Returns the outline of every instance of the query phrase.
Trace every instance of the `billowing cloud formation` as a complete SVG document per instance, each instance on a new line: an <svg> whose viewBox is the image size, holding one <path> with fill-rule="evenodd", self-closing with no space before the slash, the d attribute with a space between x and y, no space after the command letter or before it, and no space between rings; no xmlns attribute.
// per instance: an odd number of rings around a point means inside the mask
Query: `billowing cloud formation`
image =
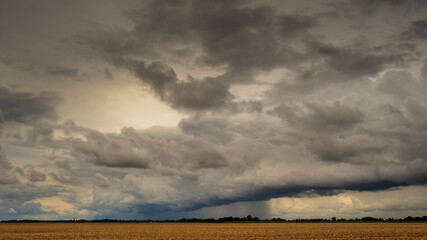
<svg viewBox="0 0 427 240"><path fill-rule="evenodd" d="M124 56L132 56L136 53L148 56L158 56L162 50L172 54L187 53L191 54L193 46L199 46L203 52L200 61L213 66L224 65L232 72L237 72L255 69L263 69L268 70L295 61L293 57L301 55L288 45L298 43L310 27L314 25L314 21L308 17L296 15L276 15L272 8L266 6L250 8L240 5L238 1L217 2L205 1L154 1L149 3L140 10L132 10L129 14L135 25L131 32L99 32L99 38L91 39L94 43L94 47L111 57ZM122 38L114 37L121 33ZM248 81L243 79L239 81Z"/></svg>
<svg viewBox="0 0 427 240"><path fill-rule="evenodd" d="M248 7L243 6L237 1L218 2L202 1L157 1L148 3L142 10L134 10L129 13L136 26L129 32L101 31L93 37L86 37L93 46L108 60L119 66L124 67L134 74L158 96L172 107L182 110L206 110L223 106L230 101L232 96L229 91L229 84L251 83L258 74L278 68L286 68L295 71L299 76L298 82L283 82L281 88L310 90L326 84L352 80L376 75L386 67L401 66L412 57L406 53L382 53L372 54L372 49L366 48L339 47L320 42L309 30L317 24L315 18L301 15L278 14L270 6ZM182 51L184 59L198 65L224 69L225 73L212 77L206 77L201 80L190 77L185 81L179 80L173 68L160 61L148 62L134 58L156 59L162 54L166 54L168 61L176 61L174 57L179 56Z"/></svg>
<svg viewBox="0 0 427 240"><path fill-rule="evenodd" d="M266 200L274 196L295 196L309 190L322 194L346 189L359 190L375 190L412 184L425 184L425 172L427 168L426 155L412 143L406 143L391 135L371 137L373 129L361 131L352 127L356 122L361 125L359 111L335 103L329 106L318 107L328 113L343 112L354 117L355 121L337 121L343 125L327 127L322 131L308 127L306 131L298 133L283 129L283 123L271 120L269 128L261 128L257 122L228 119L189 119L181 122L182 134L178 131L171 135L164 135L160 129L138 132L132 129L123 129L119 135L103 135L99 133L91 133L86 137L86 141L75 143L75 150L90 162L112 168L132 168L143 169L144 174L126 173L123 179L105 175L98 175L96 180L101 188L93 193L95 199L109 199L127 212L136 204L139 213L151 215L158 211L180 211L189 210L203 206L215 205L245 200ZM86 207L99 212L99 204L95 201ZM326 118L320 114L316 116L322 121ZM120 190L123 185L128 186L125 191ZM157 187L153 189L151 183L155 182ZM418 135L413 131L412 136ZM342 137L335 134L342 133ZM307 171L308 167L314 171Z"/></svg>
<svg viewBox="0 0 427 240"><path fill-rule="evenodd" d="M135 130L131 128L124 128L119 136L113 135L107 136L98 132L90 132L86 137L86 141L74 143L74 149L88 158L96 164L111 167L138 168L155 168L157 167L176 171L178 166L182 168L216 168L226 165L226 160L219 147L215 147L215 142L204 141L199 139L195 139L184 135L180 136L181 139L173 139L153 138L139 133Z"/></svg>
<svg viewBox="0 0 427 240"><path fill-rule="evenodd" d="M153 92L163 101L178 109L201 110L220 107L230 100L232 96L228 85L212 78L208 78L201 81L190 77L187 81L180 81L173 69L159 62L153 62L147 66L143 61L135 61L129 60L122 63L144 83L148 85Z"/></svg>
<svg viewBox="0 0 427 240"><path fill-rule="evenodd" d="M303 106L291 106L281 105L276 108L275 112L280 117L286 120L291 125L302 130L309 130L317 132L329 131L336 132L340 132L352 127L363 120L363 114L360 110L342 105L340 102L335 102L330 105L320 106L313 103L308 103Z"/></svg>
<svg viewBox="0 0 427 240"><path fill-rule="evenodd" d="M254 81L254 74L285 66L295 66L304 59L308 59L312 48L311 43L315 39L306 32L315 24L313 18L297 15L275 14L272 8L265 6L252 8L241 6L238 1L217 2L203 1L153 1L140 10L134 10L129 13L136 26L131 31L125 32L105 31L99 32L93 37L86 37L94 47L107 59L115 64L126 68L133 73L156 94L164 101L173 107L183 110L203 110L221 107L231 100L232 96L229 91L229 85L233 83L249 83ZM179 80L174 70L166 64L159 61L148 62L133 59L140 56L144 59L157 59L160 53L173 58L179 56L199 66L207 66L222 69L226 72L215 77L206 77L200 80L190 76L186 81Z"/></svg>
<svg viewBox="0 0 427 240"><path fill-rule="evenodd" d="M0 179L0 184L13 184L18 182L17 178L13 175L12 171L11 171L13 168L12 164L8 160L5 155L0 148L0 174L1 172Z"/></svg>
<svg viewBox="0 0 427 240"><path fill-rule="evenodd" d="M101 3L76 1L64 3L47 0L47 4L30 4L44 16L29 18L22 7L31 3L0 2L0 44L0 70L3 81L0 90L0 114L2 151L0 155L0 215L4 218L134 218L220 217L234 213L245 216L252 213L264 217L361 217L367 214L396 217L417 212L426 216L427 210L421 206L427 182L427 93L427 67L425 37L426 4L419 0L345 1L326 0L318 1L218 1L168 0L140 2L107 0ZM396 192L404 194L411 200L403 201ZM106 126L115 126L111 132L105 132Z"/></svg>
<svg viewBox="0 0 427 240"><path fill-rule="evenodd" d="M424 20L417 20L412 22L409 27L406 31L402 33L402 37L405 39L416 40L422 40L426 38L427 36L427 20L423 19Z"/></svg>
<svg viewBox="0 0 427 240"><path fill-rule="evenodd" d="M14 121L26 123L32 123L40 120L47 119L57 119L56 104L60 101L60 97L56 94L51 92L42 92L37 94L30 92L16 92L4 87L0 87L0 110L1 108L3 118L7 121Z"/></svg>

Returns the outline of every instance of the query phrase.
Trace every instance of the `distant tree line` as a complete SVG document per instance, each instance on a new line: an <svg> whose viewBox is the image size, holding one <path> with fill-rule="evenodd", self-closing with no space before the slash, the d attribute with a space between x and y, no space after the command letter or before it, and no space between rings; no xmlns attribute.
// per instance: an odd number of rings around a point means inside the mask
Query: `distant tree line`
<svg viewBox="0 0 427 240"><path fill-rule="evenodd" d="M224 217L216 219L214 218L200 219L202 218L184 218L177 220L133 220L109 219L86 220L84 219L58 220L2 220L1 223L24 223L41 222L64 223L75 222L79 223L86 222L111 222L138 223L142 223L165 222L163 223L172 222L195 223L218 223L241 222L266 222L264 223L273 222L339 222L427 222L427 216L419 217L415 217L409 216L405 218L382 218L368 217L348 219L340 218L333 217L329 219L322 218L308 219L295 219L289 220L281 218L277 218L267 219L262 220L257 217L252 217L250 214L246 217Z"/></svg>

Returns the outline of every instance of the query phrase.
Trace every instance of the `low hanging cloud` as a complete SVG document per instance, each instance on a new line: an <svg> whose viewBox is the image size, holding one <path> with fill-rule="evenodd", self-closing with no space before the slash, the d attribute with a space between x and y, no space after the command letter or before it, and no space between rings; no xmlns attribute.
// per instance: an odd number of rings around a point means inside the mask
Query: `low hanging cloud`
<svg viewBox="0 0 427 240"><path fill-rule="evenodd" d="M365 135L358 135L345 138L333 137L318 137L306 144L308 150L316 156L319 160L327 162L334 162L339 163L341 162L359 164L366 164L373 163L376 161L381 161L381 155L389 151L388 147L384 144L371 139Z"/></svg>
<svg viewBox="0 0 427 240"><path fill-rule="evenodd" d="M27 133L27 141L32 142L52 142L54 137L54 131L52 127L44 126L45 125L40 125L38 126L33 126Z"/></svg>
<svg viewBox="0 0 427 240"><path fill-rule="evenodd" d="M404 156L410 150L412 143L404 143L391 135L372 138L369 133L357 131L353 128L338 129L345 134L341 137L335 135L337 128L319 135L314 131L303 134L295 132L288 135L274 135L281 131L282 126L279 122L271 127L272 131L259 131L252 135L245 134L243 130L254 131L255 125L252 121L235 123L231 120L188 119L179 124L185 133L169 135L149 133L124 128L120 134L106 135L98 133L96 138L89 134L83 142L74 144L75 155L96 165L100 165L115 169L140 169L144 171L143 177L132 170L127 170L126 177L119 178L102 174L102 187L93 193L95 199L108 198L121 209L139 209L141 214L153 214L158 211L187 211L205 206L218 205L234 202L253 200L267 200L272 197L289 196L296 196L310 190L320 194L325 194L347 189L370 191L411 184L425 184L426 180L423 173L427 170L426 154L419 151L418 156ZM99 202L95 200L87 207L93 210L99 210ZM158 190L154 190L142 183L157 182ZM128 185L126 193L119 190L118 185ZM316 175L306 171L308 166L316 170ZM357 111L337 104L338 109ZM127 203L118 203L124 199L128 199ZM220 129L227 135L218 134ZM277 137L283 138L280 142Z"/></svg>
<svg viewBox="0 0 427 240"><path fill-rule="evenodd" d="M32 123L36 122L40 120L56 120L58 116L56 106L62 99L56 94L52 92L42 92L38 93L28 92L16 92L4 87L0 87L0 107L3 117L5 121L14 121L24 123Z"/></svg>
<svg viewBox="0 0 427 240"><path fill-rule="evenodd" d="M5 154L2 151L0 147L0 185L3 184L14 184L18 183L18 179L16 177L13 172L13 166L7 158Z"/></svg>
<svg viewBox="0 0 427 240"><path fill-rule="evenodd" d="M132 72L158 96L161 100L178 109L189 110L203 110L221 107L231 100L232 95L229 91L229 86L213 78L207 78L203 80L198 80L190 77L187 81L179 80L174 70L170 67L159 62L153 62L148 65L143 61L127 60L120 63L130 70Z"/></svg>
<svg viewBox="0 0 427 240"><path fill-rule="evenodd" d="M426 38L427 38L427 20L423 19L419 20L418 20L411 22L411 23L406 31L403 32L399 35L405 40L422 40Z"/></svg>
<svg viewBox="0 0 427 240"><path fill-rule="evenodd" d="M75 68L72 68L59 65L53 65L48 68L47 71L48 74L54 77L64 77L77 79L81 78L79 76L79 70Z"/></svg>
<svg viewBox="0 0 427 240"><path fill-rule="evenodd" d="M10 121L15 122L30 123L45 118L49 119L56 118L56 109L52 103L58 100L56 95L44 94L35 95L35 94L28 92L12 92L8 89L0 86L0 136L3 135L4 124ZM19 175L30 182L44 181L45 177L43 173L37 171L29 165L25 171L21 168L16 166L10 161L0 145L0 185L15 185L20 183ZM44 111L39 112L40 108Z"/></svg>
<svg viewBox="0 0 427 240"><path fill-rule="evenodd" d="M214 145L210 146L209 141L205 141L196 139L182 135L180 140L171 140L152 138L131 128L124 128L119 135L113 135L107 136L98 132L91 132L86 135L86 141L77 141L72 144L75 152L84 156L90 161L95 164L109 167L130 168L139 168L143 169L148 168L159 168L176 171L178 166L189 169L200 168L216 168L226 166L226 159L220 149Z"/></svg>
<svg viewBox="0 0 427 240"><path fill-rule="evenodd" d="M89 158L94 164L103 165L110 167L123 167L146 168L148 167L148 161L149 155L142 150L127 148L126 145L116 140L107 138L104 134L97 132L91 132L86 136L87 140L86 142L78 142L74 144L74 148L77 152L81 153Z"/></svg>
<svg viewBox="0 0 427 240"><path fill-rule="evenodd" d="M324 105L320 105L313 103L307 103L302 106L297 106L281 105L275 108L274 113L283 119L289 124L294 127L303 130L309 130L317 132L340 132L351 128L358 123L362 122L364 117L362 112L359 109L346 106L337 101L330 104Z"/></svg>
<svg viewBox="0 0 427 240"><path fill-rule="evenodd" d="M332 101L295 101L291 103L281 103L268 112L254 116L252 112L245 112L234 115L206 114L180 120L179 129L164 131L159 128L142 131L126 128L119 134L92 133L86 136L86 140L74 142L74 155L95 165L105 166L111 169L129 169L122 179L105 173L94 180L99 187L98 191L90 193L94 201L83 206L96 212L106 206L115 205L122 211L112 209L110 215L137 212L151 217L160 212L179 212L242 201L263 201L278 197L294 197L306 194L333 195L345 190L374 191L401 186L426 184L427 154L422 146L426 145L422 113L425 107L426 97L417 87L425 80L414 78L409 72L389 71L375 82L369 83L369 92L354 92L355 88L343 89L342 94L352 98ZM365 99L369 102L377 98L375 104L363 105ZM144 170L144 177L138 174L131 169ZM124 185L129 186L125 192L117 189ZM404 81L407 88L402 89L398 81ZM157 190L146 184L156 182ZM309 166L315 173L306 171ZM101 201L108 197L109 202ZM421 94L415 99L416 94Z"/></svg>

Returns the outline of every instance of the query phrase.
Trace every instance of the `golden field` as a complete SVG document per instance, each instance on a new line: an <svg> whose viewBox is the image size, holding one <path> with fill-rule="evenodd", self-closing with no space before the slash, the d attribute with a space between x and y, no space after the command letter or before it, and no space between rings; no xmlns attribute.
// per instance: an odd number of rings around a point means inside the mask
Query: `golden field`
<svg viewBox="0 0 427 240"><path fill-rule="evenodd" d="M427 239L427 223L0 223L0 240L29 239L117 239L123 240L130 239L232 239Z"/></svg>

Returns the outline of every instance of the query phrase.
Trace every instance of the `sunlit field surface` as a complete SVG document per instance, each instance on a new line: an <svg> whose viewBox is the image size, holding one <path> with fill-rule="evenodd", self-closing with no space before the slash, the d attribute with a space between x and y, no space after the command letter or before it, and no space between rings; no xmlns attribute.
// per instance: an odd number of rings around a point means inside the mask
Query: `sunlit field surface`
<svg viewBox="0 0 427 240"><path fill-rule="evenodd" d="M9 240L18 239L119 239L123 240L128 239L427 239L427 223L219 223L107 223L0 223L0 239L5 239Z"/></svg>

